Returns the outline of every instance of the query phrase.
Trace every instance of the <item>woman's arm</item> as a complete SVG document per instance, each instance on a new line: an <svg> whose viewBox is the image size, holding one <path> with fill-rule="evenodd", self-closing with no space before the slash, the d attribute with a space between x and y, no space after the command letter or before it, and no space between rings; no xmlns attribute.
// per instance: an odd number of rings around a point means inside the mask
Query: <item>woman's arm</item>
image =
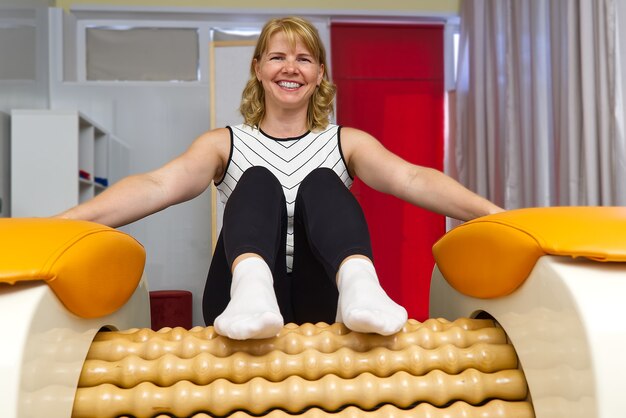
<svg viewBox="0 0 626 418"><path fill-rule="evenodd" d="M114 227L125 225L178 203L192 199L204 191L210 184L212 180L221 178L229 155L230 143L230 132L226 129L218 129L206 133L197 138L183 154L159 168L146 173L129 176L112 185L96 197L55 216L60 218L88 220Z"/></svg>
<svg viewBox="0 0 626 418"><path fill-rule="evenodd" d="M503 211L503 209L469 190L450 177L437 170L412 164L406 161L389 151L372 136L360 130L349 128L341 128L341 145L351 174L357 176L369 186L379 191L390 194L417 206L454 218L465 221L482 216Z"/></svg>

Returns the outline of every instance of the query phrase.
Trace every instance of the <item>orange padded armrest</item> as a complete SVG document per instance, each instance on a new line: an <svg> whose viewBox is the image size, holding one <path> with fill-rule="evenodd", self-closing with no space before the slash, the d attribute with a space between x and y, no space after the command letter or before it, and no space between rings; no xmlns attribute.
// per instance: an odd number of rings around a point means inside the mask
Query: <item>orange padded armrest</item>
<svg viewBox="0 0 626 418"><path fill-rule="evenodd" d="M441 272L453 288L467 295L482 298L492 298L506 295L512 292L526 280L538 258L544 255L554 255L572 257L584 257L595 261L616 262L626 262L626 207L549 207L513 210L476 219L461 225L448 232L433 247L434 258Z"/></svg>
<svg viewBox="0 0 626 418"><path fill-rule="evenodd" d="M42 280L46 282L69 311L83 318L94 318L109 314L117 310L131 297L141 278L145 262L145 250L135 239L124 233L102 225L89 222L41 218L33 219L5 218L0 220L0 282L13 284L19 281Z"/></svg>

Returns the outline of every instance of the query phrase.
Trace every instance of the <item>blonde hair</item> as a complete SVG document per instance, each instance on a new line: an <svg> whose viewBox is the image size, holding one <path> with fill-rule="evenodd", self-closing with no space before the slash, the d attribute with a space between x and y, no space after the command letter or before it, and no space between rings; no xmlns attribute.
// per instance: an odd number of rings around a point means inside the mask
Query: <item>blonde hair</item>
<svg viewBox="0 0 626 418"><path fill-rule="evenodd" d="M270 37L276 33L281 32L285 34L290 44L295 45L297 41L302 42L317 61L324 69L322 81L316 89L310 99L307 114L307 129L312 130L324 129L328 125L330 116L333 112L333 101L335 96L336 88L328 76L328 68L326 62L326 52L316 28L307 20L297 17L274 18L265 24L259 37L256 46L250 68L250 77L243 91L241 104L239 109L246 124L258 128L265 115L265 94L261 82L257 79L255 71L255 60L259 61L262 55L267 49Z"/></svg>

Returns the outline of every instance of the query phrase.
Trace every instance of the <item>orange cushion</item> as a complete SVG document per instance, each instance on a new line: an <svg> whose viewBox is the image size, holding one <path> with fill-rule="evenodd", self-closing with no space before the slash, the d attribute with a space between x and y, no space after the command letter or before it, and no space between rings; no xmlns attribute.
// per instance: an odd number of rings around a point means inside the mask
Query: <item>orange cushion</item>
<svg viewBox="0 0 626 418"><path fill-rule="evenodd" d="M528 276L538 258L544 255L556 255L576 258L581 257L604 262L626 262L626 207L549 207L520 209L482 217L463 224L450 231L433 246L433 253L438 266L446 280L457 290L467 295L482 298L492 298L507 295L519 287Z"/></svg>
<svg viewBox="0 0 626 418"><path fill-rule="evenodd" d="M45 218L2 218L0 224L0 282L13 284L19 281L44 280L70 312L84 318L92 318L107 315L117 310L131 297L141 278L145 262L145 250L134 238L122 232L96 223Z"/></svg>

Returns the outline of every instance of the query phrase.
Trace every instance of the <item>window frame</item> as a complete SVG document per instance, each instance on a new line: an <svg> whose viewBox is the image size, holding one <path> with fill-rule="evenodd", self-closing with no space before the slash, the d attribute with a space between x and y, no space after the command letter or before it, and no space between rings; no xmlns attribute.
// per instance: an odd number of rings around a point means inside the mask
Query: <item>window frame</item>
<svg viewBox="0 0 626 418"><path fill-rule="evenodd" d="M91 83L100 84L113 83L140 84L144 85L151 84L170 84L196 86L208 83L208 51L203 46L203 40L210 36L211 26L202 22L123 19L79 19L76 24L76 81L82 83ZM195 29L198 37L198 47L197 80L192 80L89 80L87 76L87 31L92 28L105 29L109 28L132 29Z"/></svg>

